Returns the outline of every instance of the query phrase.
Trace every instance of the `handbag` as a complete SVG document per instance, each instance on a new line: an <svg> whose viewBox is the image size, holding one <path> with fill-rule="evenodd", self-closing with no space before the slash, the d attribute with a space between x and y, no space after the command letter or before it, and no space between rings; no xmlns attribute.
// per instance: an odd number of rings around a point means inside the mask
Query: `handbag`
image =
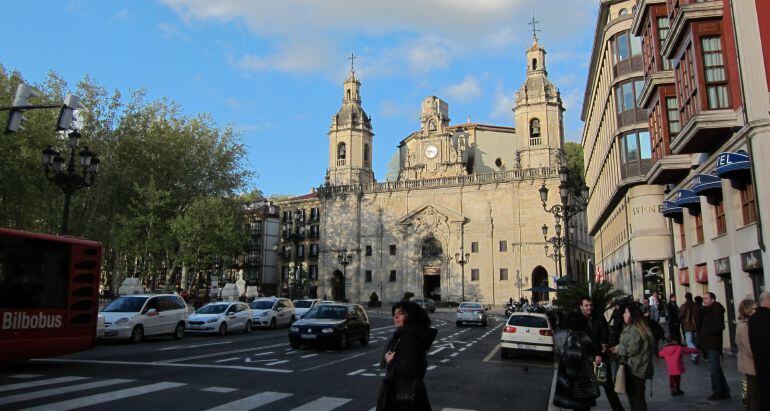
<svg viewBox="0 0 770 411"><path fill-rule="evenodd" d="M615 380L614 391L619 394L626 394L626 368L625 364L619 364Z"/></svg>
<svg viewBox="0 0 770 411"><path fill-rule="evenodd" d="M594 363L594 374L596 378L598 384L602 385L606 383L607 379L607 369L604 363L598 364L598 365Z"/></svg>
<svg viewBox="0 0 770 411"><path fill-rule="evenodd" d="M581 364L577 377L572 381L571 392L573 398L579 400L585 400L598 398L600 396L599 385L596 378L595 379L594 371L591 365L593 362L586 358Z"/></svg>
<svg viewBox="0 0 770 411"><path fill-rule="evenodd" d="M417 379L411 378L398 378L394 380L395 384L394 395L394 402L400 405L411 405L415 399L417 387Z"/></svg>

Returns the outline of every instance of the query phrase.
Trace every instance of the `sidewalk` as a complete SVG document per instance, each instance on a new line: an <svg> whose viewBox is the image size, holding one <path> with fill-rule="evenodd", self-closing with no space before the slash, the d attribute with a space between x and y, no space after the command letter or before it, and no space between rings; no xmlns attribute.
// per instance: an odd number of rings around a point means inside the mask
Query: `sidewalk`
<svg viewBox="0 0 770 411"><path fill-rule="evenodd" d="M731 392L731 400L710 401L706 400L711 394L711 387L709 365L702 358L698 366L691 363L687 355L684 359L686 373L682 377L681 389L686 393L682 396L671 397L668 384L668 376L664 359L653 359L654 369L654 375L652 381L652 391L648 380L646 388L646 397L648 409L653 410L673 410L680 411L684 409L712 410L716 411L735 410L743 410L740 387L742 376L737 370L737 357L732 354L724 354L722 367ZM601 395L597 400L597 406L591 410L612 410L602 388ZM558 347L562 346L567 334L561 329L556 336ZM619 395L626 410L630 409L626 395ZM553 397L552 393L548 410L559 410L552 405Z"/></svg>

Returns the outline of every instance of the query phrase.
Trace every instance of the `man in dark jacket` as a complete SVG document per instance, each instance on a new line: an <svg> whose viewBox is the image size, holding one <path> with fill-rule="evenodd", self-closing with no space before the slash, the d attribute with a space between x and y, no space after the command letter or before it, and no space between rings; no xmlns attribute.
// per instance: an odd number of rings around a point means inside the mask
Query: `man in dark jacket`
<svg viewBox="0 0 770 411"><path fill-rule="evenodd" d="M709 361L712 391L712 395L708 399L712 401L730 398L730 392L721 365L721 358L723 347L723 331L725 328L725 309L716 299L715 293L708 292L703 295L703 307L701 311L701 324L700 324L698 341L700 349L705 352Z"/></svg>
<svg viewBox="0 0 770 411"><path fill-rule="evenodd" d="M749 335L749 341L754 358L757 380L757 386L754 391L760 395L760 409L766 410L770 410L770 350L766 347L770 346L770 291L765 291L760 294L758 304L759 306L753 315L750 316L748 321Z"/></svg>
<svg viewBox="0 0 770 411"><path fill-rule="evenodd" d="M693 300L693 295L688 291L685 295L685 303L679 308L679 318L686 344L690 348L696 348L697 334L699 323L698 323L700 316L700 308ZM693 363L698 364L698 358L697 354L691 354L690 359Z"/></svg>
<svg viewBox="0 0 770 411"><path fill-rule="evenodd" d="M679 312L676 300L676 294L671 294L668 302L666 306L666 317L668 324L669 334L674 340L678 341L682 341L680 331L680 327Z"/></svg>
<svg viewBox="0 0 770 411"><path fill-rule="evenodd" d="M623 410L623 407L616 392L614 390L613 375L609 360L609 351L607 348L609 341L609 327L606 319L602 313L594 313L592 299L586 295L581 298L580 312L585 317L587 325L586 333L590 338L592 342L592 346L588 353L593 357L595 364L600 364L604 363L607 370L607 378L603 388L611 406L614 411Z"/></svg>

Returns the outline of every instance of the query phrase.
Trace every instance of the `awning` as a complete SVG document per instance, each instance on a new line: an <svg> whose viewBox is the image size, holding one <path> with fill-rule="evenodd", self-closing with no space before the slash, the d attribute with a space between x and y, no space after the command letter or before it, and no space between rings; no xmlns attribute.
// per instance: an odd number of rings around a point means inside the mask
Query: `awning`
<svg viewBox="0 0 770 411"><path fill-rule="evenodd" d="M721 152L717 158L715 170L716 175L722 178L730 179L739 178L743 178L748 175L750 168L749 155L742 151L737 152Z"/></svg>
<svg viewBox="0 0 770 411"><path fill-rule="evenodd" d="M689 272L688 268L680 268L678 272L678 276L679 284L681 285L685 285L689 286L690 281L689 280Z"/></svg>
<svg viewBox="0 0 770 411"><path fill-rule="evenodd" d="M683 212L683 207L678 207L674 201L663 201L663 205L662 212L663 216L668 218L681 217Z"/></svg>
<svg viewBox="0 0 770 411"><path fill-rule="evenodd" d="M680 189L676 194L675 198L675 202L676 206L680 207L693 208L700 208L700 197L695 194L692 190L684 189Z"/></svg>
<svg viewBox="0 0 770 411"><path fill-rule="evenodd" d="M694 272L695 276L695 280L696 282L705 284L708 283L708 274L707 267L706 263L701 265L696 265L695 268Z"/></svg>
<svg viewBox="0 0 770 411"><path fill-rule="evenodd" d="M721 194L722 187L722 183L720 178L712 174L696 174L691 181L691 191L697 195L702 196L716 195Z"/></svg>

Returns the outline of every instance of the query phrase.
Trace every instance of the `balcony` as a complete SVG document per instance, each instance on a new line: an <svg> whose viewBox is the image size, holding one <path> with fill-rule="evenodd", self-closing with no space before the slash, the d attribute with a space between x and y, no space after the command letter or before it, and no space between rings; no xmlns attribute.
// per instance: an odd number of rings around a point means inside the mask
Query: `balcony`
<svg viewBox="0 0 770 411"><path fill-rule="evenodd" d="M648 184L653 185L677 184L689 175L691 167L691 155L687 154L681 154L679 155L667 155L655 162L645 176Z"/></svg>
<svg viewBox="0 0 770 411"><path fill-rule="evenodd" d="M682 39L686 37L688 31L687 26L693 21L715 19L721 20L723 13L723 2L720 0L667 0L671 28L668 37L662 47L661 55L669 59L675 59L674 55L678 48L677 46Z"/></svg>
<svg viewBox="0 0 770 411"><path fill-rule="evenodd" d="M723 109L719 110L705 110L695 114L691 117L678 134L671 142L670 146L672 154L687 154L704 152L710 153L720 146L730 138L733 131L745 125L740 109L735 110L731 109Z"/></svg>
<svg viewBox="0 0 770 411"><path fill-rule="evenodd" d="M673 70L667 70L648 74L645 78L645 82L637 101L638 106L649 110L649 105L660 88L664 86L673 85L675 81L675 78Z"/></svg>
<svg viewBox="0 0 770 411"><path fill-rule="evenodd" d="M634 35L640 37L643 26L644 28L644 23L651 8L656 5L661 5L665 6L667 0L637 0L634 9L633 19L631 31Z"/></svg>

